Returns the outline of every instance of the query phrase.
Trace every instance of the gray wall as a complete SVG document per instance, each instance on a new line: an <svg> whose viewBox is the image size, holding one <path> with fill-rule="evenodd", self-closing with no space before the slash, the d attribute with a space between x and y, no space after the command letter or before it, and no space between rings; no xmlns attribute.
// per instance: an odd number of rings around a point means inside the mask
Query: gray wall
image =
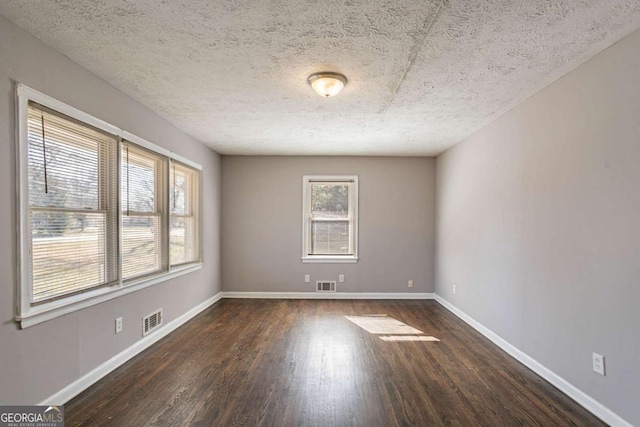
<svg viewBox="0 0 640 427"><path fill-rule="evenodd" d="M163 307L167 323L220 291L219 240L220 200L220 159L218 155L103 81L39 41L0 16L0 200L0 282L0 404L35 403L51 395L141 339L141 318L157 307ZM203 165L203 254L205 263L203 270L22 330L13 320L15 314L16 262L15 137L14 81L24 83L51 96L195 161ZM114 335L114 319L120 316L124 319L124 332Z"/></svg>
<svg viewBox="0 0 640 427"><path fill-rule="evenodd" d="M434 292L433 282L435 193L435 158L310 157L256 157L224 156L222 161L223 191L222 269L224 291L285 292L313 292L315 280L337 280L339 274L345 274L345 283L338 283L338 292ZM302 241L302 176L315 174L355 174L359 176L359 251L360 261L356 264L305 264L301 263ZM311 274L311 283L304 283L304 274ZM416 281L413 288L406 287L409 279Z"/></svg>
<svg viewBox="0 0 640 427"><path fill-rule="evenodd" d="M640 425L640 332L640 213L640 32L635 32L437 158L437 293L521 350L633 424ZM605 355L607 374L606 378L591 372L591 352ZM452 294L452 285L457 284L457 294Z"/></svg>

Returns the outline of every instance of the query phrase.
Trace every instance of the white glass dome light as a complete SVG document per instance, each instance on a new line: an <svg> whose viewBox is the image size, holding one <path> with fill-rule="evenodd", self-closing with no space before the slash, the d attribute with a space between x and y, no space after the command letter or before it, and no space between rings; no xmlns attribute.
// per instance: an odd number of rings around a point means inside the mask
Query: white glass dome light
<svg viewBox="0 0 640 427"><path fill-rule="evenodd" d="M336 95L343 89L347 82L347 80L345 76L341 74L333 72L318 72L320 73L315 73L309 76L308 81L311 86L318 95L325 97L331 97Z"/></svg>

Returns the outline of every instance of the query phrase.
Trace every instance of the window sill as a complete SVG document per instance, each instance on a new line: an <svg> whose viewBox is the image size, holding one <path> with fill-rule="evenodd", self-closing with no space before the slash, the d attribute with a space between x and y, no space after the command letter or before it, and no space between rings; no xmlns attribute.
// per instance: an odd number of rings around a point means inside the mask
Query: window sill
<svg viewBox="0 0 640 427"><path fill-rule="evenodd" d="M302 257L302 262L305 263L357 263L359 259L355 256L309 256L307 257Z"/></svg>
<svg viewBox="0 0 640 427"><path fill-rule="evenodd" d="M20 316L16 316L15 320L20 322L22 329L95 305L166 281L202 269L202 263L174 267L171 271L148 277L125 284L118 284L108 287L100 288L46 304L31 307L28 312Z"/></svg>

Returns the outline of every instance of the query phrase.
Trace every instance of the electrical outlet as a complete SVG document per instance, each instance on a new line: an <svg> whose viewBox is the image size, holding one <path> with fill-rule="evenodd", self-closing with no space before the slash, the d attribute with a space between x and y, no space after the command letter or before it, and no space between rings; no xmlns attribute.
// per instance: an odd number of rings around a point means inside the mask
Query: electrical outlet
<svg viewBox="0 0 640 427"><path fill-rule="evenodd" d="M310 281L310 276L309 274L305 274L304 279L305 283L309 283Z"/></svg>
<svg viewBox="0 0 640 427"><path fill-rule="evenodd" d="M345 279L345 278L344 274L340 274L339 277L338 282L340 283L344 283Z"/></svg>
<svg viewBox="0 0 640 427"><path fill-rule="evenodd" d="M453 294L456 294L457 288L456 289L456 284L453 284Z"/></svg>
<svg viewBox="0 0 640 427"><path fill-rule="evenodd" d="M414 281L412 280L408 280L408 287L411 288L413 287L414 283Z"/></svg>
<svg viewBox="0 0 640 427"><path fill-rule="evenodd" d="M605 376L605 363L604 356L596 353L593 353L592 357L593 363L593 371L603 376Z"/></svg>
<svg viewBox="0 0 640 427"><path fill-rule="evenodd" d="M115 319L115 332L116 334L122 332L123 328L123 321L122 317L120 317Z"/></svg>

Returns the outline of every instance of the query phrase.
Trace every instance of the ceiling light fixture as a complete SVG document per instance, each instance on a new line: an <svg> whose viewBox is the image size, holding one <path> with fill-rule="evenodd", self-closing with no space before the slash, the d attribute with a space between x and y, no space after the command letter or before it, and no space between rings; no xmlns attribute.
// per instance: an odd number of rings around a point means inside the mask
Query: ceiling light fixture
<svg viewBox="0 0 640 427"><path fill-rule="evenodd" d="M347 82L347 80L345 76L341 74L333 72L321 72L313 74L308 77L308 82L317 94L323 97L331 97L336 95L343 89Z"/></svg>

